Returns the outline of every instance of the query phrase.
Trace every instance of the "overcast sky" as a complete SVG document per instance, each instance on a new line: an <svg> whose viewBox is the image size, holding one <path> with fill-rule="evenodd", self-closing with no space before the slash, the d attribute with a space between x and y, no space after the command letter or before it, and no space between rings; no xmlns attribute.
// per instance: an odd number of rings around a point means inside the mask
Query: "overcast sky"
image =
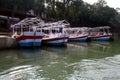
<svg viewBox="0 0 120 80"><path fill-rule="evenodd" d="M119 7L120 9L120 0L104 0L106 1L108 6L115 8ZM91 4L93 4L95 2L99 1L97 0L82 0Z"/></svg>

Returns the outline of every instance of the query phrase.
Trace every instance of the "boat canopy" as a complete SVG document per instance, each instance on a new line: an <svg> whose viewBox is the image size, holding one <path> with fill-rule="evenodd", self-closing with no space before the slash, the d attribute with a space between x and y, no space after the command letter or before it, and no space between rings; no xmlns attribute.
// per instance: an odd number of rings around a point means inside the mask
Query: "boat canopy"
<svg viewBox="0 0 120 80"><path fill-rule="evenodd" d="M91 31L98 31L107 29L111 29L110 28L109 26L102 26L100 27L88 28L90 32Z"/></svg>
<svg viewBox="0 0 120 80"><path fill-rule="evenodd" d="M20 27L24 28L27 27L38 26L46 24L45 23L42 19L38 18L26 18L21 21L13 25L11 25L11 28L22 28Z"/></svg>
<svg viewBox="0 0 120 80"><path fill-rule="evenodd" d="M50 22L49 24L49 22L44 24L42 27L53 27L51 28L60 27L58 26L63 25L63 27L66 27L70 25L71 24L66 21L66 20L63 20L55 22Z"/></svg>
<svg viewBox="0 0 120 80"><path fill-rule="evenodd" d="M109 29L111 27L107 26L103 26L99 27L89 28L90 29Z"/></svg>
<svg viewBox="0 0 120 80"><path fill-rule="evenodd" d="M34 27L34 26L39 28L42 27L42 28L46 27L57 28L61 26L62 25L64 27L66 27L70 25L70 23L69 23L65 20L63 20L55 22L48 22L44 23L46 22L41 19L36 17L34 18L26 18L17 23L13 25L11 25L11 28L23 28L30 27L30 28Z"/></svg>
<svg viewBox="0 0 120 80"><path fill-rule="evenodd" d="M65 30L69 30L74 31L74 30L81 31L88 31L90 30L86 27L76 27L72 28L65 28Z"/></svg>

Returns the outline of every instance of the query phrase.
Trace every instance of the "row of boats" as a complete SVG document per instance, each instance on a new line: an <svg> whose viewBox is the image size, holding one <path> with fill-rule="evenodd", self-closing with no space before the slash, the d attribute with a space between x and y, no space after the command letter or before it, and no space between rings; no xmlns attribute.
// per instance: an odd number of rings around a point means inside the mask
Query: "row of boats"
<svg viewBox="0 0 120 80"><path fill-rule="evenodd" d="M37 47L41 46L41 44L47 45L51 45L58 46L66 45L68 41L86 41L91 40L106 41L110 40L110 39L112 35L109 31L110 27L108 26L98 27L94 28L82 27L76 27L72 28L70 27L70 23L68 23L68 22L64 20L55 22L46 22L41 19L37 18L27 18L23 20L16 24L12 25L11 24L12 31L13 29L12 34L13 32L12 37L13 38L14 38L20 47Z"/></svg>

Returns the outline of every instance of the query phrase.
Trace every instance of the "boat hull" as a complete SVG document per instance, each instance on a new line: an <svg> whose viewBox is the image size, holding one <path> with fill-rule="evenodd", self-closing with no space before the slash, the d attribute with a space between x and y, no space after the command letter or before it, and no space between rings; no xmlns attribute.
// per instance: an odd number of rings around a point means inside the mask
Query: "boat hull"
<svg viewBox="0 0 120 80"><path fill-rule="evenodd" d="M41 46L41 41L43 36L19 36L21 37L17 37L16 40L17 41L19 46L22 47L37 47Z"/></svg>
<svg viewBox="0 0 120 80"><path fill-rule="evenodd" d="M109 41L111 37L110 35L102 35L104 36L99 36L91 37L91 40L96 41Z"/></svg>
<svg viewBox="0 0 120 80"><path fill-rule="evenodd" d="M19 48L20 47L31 47L33 44L33 40L31 39L25 39L27 40L22 40L18 41Z"/></svg>
<svg viewBox="0 0 120 80"><path fill-rule="evenodd" d="M52 38L44 39L43 37L42 43L46 45L51 45L58 46L62 46L66 45L68 41L68 37L64 37L60 38L59 37L57 38Z"/></svg>
<svg viewBox="0 0 120 80"><path fill-rule="evenodd" d="M69 41L75 42L73 41L78 42L83 42L87 40L87 36L77 36L75 37L70 38L69 36Z"/></svg>

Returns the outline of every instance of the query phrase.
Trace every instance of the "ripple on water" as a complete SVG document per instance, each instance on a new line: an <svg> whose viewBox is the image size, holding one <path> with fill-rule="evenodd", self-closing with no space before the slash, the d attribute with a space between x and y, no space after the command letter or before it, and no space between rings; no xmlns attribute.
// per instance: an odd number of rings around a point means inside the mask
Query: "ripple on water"
<svg viewBox="0 0 120 80"><path fill-rule="evenodd" d="M72 66L74 71L73 74L71 74L67 76L67 80L120 80L120 55L117 55L113 57L109 57L101 59L95 59L91 60L83 59L81 62L73 63L67 66L67 67L71 67Z"/></svg>
<svg viewBox="0 0 120 80"><path fill-rule="evenodd" d="M5 71L0 73L0 80L48 80L46 78L42 78L40 75L38 76L37 70L42 71L40 68L41 67L29 65L23 65L25 66L20 66L11 68Z"/></svg>

